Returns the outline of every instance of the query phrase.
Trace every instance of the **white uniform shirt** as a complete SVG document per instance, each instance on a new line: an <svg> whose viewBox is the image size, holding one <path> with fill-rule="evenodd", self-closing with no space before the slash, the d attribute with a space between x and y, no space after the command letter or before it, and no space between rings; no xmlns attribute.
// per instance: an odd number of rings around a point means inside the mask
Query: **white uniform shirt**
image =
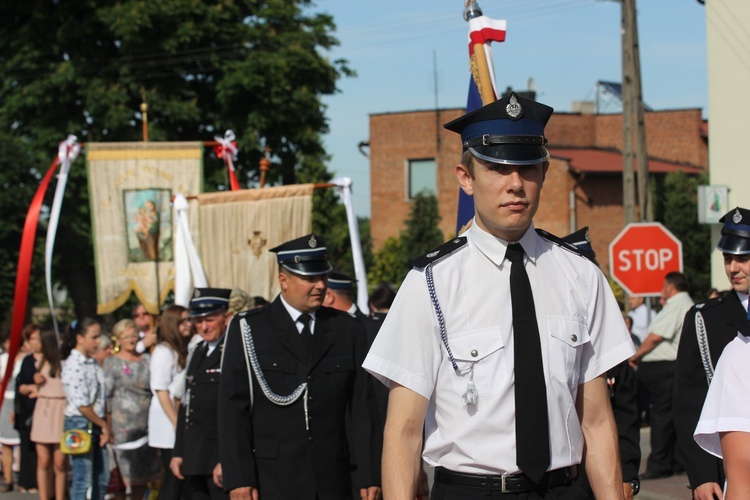
<svg viewBox="0 0 750 500"><path fill-rule="evenodd" d="M643 362L666 361L675 361L677 356L677 352L683 324L685 316L694 303L692 299L687 292L679 292L667 300L665 305L650 324L648 328L649 332L658 335L664 339L651 351L645 354L642 359Z"/></svg>
<svg viewBox="0 0 750 500"><path fill-rule="evenodd" d="M750 338L740 335L726 346L717 364L716 371L706 397L700 418L694 434L695 441L706 451L722 459L720 439L720 433L733 431L750 432L750 386L748 382L750 378Z"/></svg>
<svg viewBox="0 0 750 500"><path fill-rule="evenodd" d="M504 260L507 243L482 230L475 224L466 232L469 242L433 267L436 294L444 316L449 345L459 368L459 375L454 371L439 333L439 328L423 270L413 270L406 277L363 366L387 385L392 380L427 398L429 402L425 424L424 458L429 464L460 472L495 474L516 472L513 336L509 280L511 263ZM634 348L617 303L603 274L593 263L538 236L532 226L520 241L526 253L525 264L534 296L541 343L547 393L552 456L550 470L581 463L583 435L574 405L578 386L594 378L632 355ZM461 401L472 373L479 400L465 407Z"/></svg>
<svg viewBox="0 0 750 500"><path fill-rule="evenodd" d="M642 343L649 334L648 326L655 317L656 316L656 312L648 307L645 302L628 313L633 322L631 333L637 337Z"/></svg>

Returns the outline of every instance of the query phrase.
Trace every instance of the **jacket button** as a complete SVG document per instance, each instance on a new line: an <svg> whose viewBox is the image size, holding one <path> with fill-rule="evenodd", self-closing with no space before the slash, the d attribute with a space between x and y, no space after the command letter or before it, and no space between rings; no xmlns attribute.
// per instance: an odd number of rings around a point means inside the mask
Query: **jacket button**
<svg viewBox="0 0 750 500"><path fill-rule="evenodd" d="M272 366L275 367L276 367L279 365L275 362L273 362Z"/></svg>
<svg viewBox="0 0 750 500"><path fill-rule="evenodd" d="M312 381L313 379L312 375L308 375L307 378L308 381Z"/></svg>
<svg viewBox="0 0 750 500"><path fill-rule="evenodd" d="M311 394L309 397L308 395L308 400L311 401L315 400L314 399L314 398Z"/></svg>
<svg viewBox="0 0 750 500"><path fill-rule="evenodd" d="M310 437L309 435L308 439L311 443L313 441L313 437L311 435Z"/></svg>
<svg viewBox="0 0 750 500"><path fill-rule="evenodd" d="M478 355L478 351L475 349L470 352L470 353L472 357L477 357Z"/></svg>
<svg viewBox="0 0 750 500"><path fill-rule="evenodd" d="M571 335L570 339L572 340L570 341L576 342L578 339L577 335L573 334L575 335Z"/></svg>

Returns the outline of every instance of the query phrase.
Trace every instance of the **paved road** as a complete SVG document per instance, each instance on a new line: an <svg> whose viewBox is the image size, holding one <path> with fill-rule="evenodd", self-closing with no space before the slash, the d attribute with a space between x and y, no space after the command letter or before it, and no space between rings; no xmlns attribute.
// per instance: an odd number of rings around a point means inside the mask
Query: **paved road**
<svg viewBox="0 0 750 500"><path fill-rule="evenodd" d="M644 481L641 486L641 492L636 498L639 500L691 500L691 493L688 487L688 480L685 474L663 479ZM641 473L645 470L646 459L650 450L650 433L648 428L641 429L641 446L642 452ZM29 500L38 498L38 495L24 494L16 492L0 494L0 500Z"/></svg>

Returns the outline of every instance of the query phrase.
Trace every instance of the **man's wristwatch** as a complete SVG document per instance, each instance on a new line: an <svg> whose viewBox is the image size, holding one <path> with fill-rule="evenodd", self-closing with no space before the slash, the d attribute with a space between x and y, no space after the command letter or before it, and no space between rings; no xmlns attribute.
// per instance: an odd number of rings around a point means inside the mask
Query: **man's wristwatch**
<svg viewBox="0 0 750 500"><path fill-rule="evenodd" d="M640 482L638 478L635 478L628 482L632 489L633 493L634 496L638 494L640 489Z"/></svg>

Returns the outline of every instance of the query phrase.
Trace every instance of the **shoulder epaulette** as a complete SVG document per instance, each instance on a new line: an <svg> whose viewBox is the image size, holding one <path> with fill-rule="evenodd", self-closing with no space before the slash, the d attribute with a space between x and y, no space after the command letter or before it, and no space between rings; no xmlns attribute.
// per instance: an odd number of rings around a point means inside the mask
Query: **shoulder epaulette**
<svg viewBox="0 0 750 500"><path fill-rule="evenodd" d="M421 269L432 263L444 258L458 249L465 245L467 241L467 237L457 237L445 243L426 254L413 260L409 264L414 267Z"/></svg>
<svg viewBox="0 0 750 500"><path fill-rule="evenodd" d="M243 311L237 314L237 316L242 317L248 317L259 313L263 311L264 310L264 306L260 306L244 311Z"/></svg>
<svg viewBox="0 0 750 500"><path fill-rule="evenodd" d="M589 260L594 263L598 266L598 264L594 257L589 255L584 251L571 243L568 242L559 237L556 236L543 229L536 228L537 234L543 238L573 253Z"/></svg>
<svg viewBox="0 0 750 500"><path fill-rule="evenodd" d="M701 303L695 304L695 310L708 310L720 305L724 302L724 298L715 297L717 298L708 299L707 301Z"/></svg>

